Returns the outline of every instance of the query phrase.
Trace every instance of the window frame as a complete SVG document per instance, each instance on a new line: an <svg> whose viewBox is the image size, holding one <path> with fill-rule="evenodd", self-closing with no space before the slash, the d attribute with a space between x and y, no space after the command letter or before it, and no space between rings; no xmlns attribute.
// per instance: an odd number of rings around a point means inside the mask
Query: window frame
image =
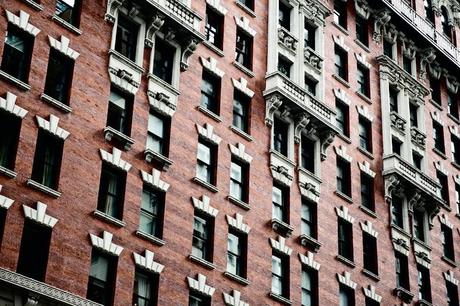
<svg viewBox="0 0 460 306"><path fill-rule="evenodd" d="M232 120L232 126L248 134L250 133L251 123L250 117L251 102L251 98L246 95L235 88L233 97ZM236 106L236 101L241 105L242 113L240 114L236 111L237 107ZM239 116L241 119L242 124L237 124L238 120L235 119Z"/></svg>
<svg viewBox="0 0 460 306"><path fill-rule="evenodd" d="M342 194L343 194L350 198L352 197L351 174L351 167L350 163L341 157L337 155L336 166L337 167L336 174L336 181L337 191Z"/></svg>
<svg viewBox="0 0 460 306"><path fill-rule="evenodd" d="M440 226L441 241L442 245L443 253L443 257L451 261L451 262L455 262L455 251L453 234L453 230L445 224L441 223Z"/></svg>
<svg viewBox="0 0 460 306"><path fill-rule="evenodd" d="M338 240L337 238L338 244L338 256L342 257L351 262L354 262L353 236L353 228L351 223L344 219L339 217L338 220L337 234Z"/></svg>
<svg viewBox="0 0 460 306"><path fill-rule="evenodd" d="M335 0L334 2L333 13L333 17L334 23L338 25L344 29L347 29L347 4L340 0Z"/></svg>
<svg viewBox="0 0 460 306"><path fill-rule="evenodd" d="M431 303L432 299L431 286L430 276L429 269L428 269L423 266L419 264L417 264L418 279L418 294L419 300L423 300Z"/></svg>
<svg viewBox="0 0 460 306"><path fill-rule="evenodd" d="M350 135L350 128L349 109L349 105L343 102L339 99L336 99L336 122L337 122L339 126L338 127L342 135L349 137Z"/></svg>
<svg viewBox="0 0 460 306"><path fill-rule="evenodd" d="M10 133L0 133L0 168L5 168L14 171L15 167L20 135L22 124L22 119L14 115L3 109L0 109L0 130L8 130Z"/></svg>
<svg viewBox="0 0 460 306"><path fill-rule="evenodd" d="M227 262L226 271L232 274L246 279L247 275L247 243L248 239L247 234L241 232L234 229L230 227L228 231L227 248ZM238 248L237 252L230 250L230 235L232 235L238 239ZM229 269L230 264L230 257L235 257L236 267L234 272Z"/></svg>
<svg viewBox="0 0 460 306"><path fill-rule="evenodd" d="M193 222L192 235L192 242L191 255L202 260L212 263L214 254L214 230L215 222L214 218L202 212L195 210ZM200 233L196 226L199 220L203 225L204 232ZM202 242L202 248L199 247L198 242ZM202 252L200 254L196 252Z"/></svg>
<svg viewBox="0 0 460 306"><path fill-rule="evenodd" d="M290 193L290 189L275 182L273 182L272 193L272 218L283 222L289 225L289 209ZM276 193L278 189L281 196L281 202L276 201L275 191Z"/></svg>
<svg viewBox="0 0 460 306"><path fill-rule="evenodd" d="M378 261L378 257L377 238L368 233L364 231L362 232L363 250L363 265L364 269L372 273L377 276L379 274Z"/></svg>
<svg viewBox="0 0 460 306"><path fill-rule="evenodd" d="M336 43L334 48L335 56L335 61L334 59L335 67L335 75L346 82L348 82L348 52L338 45Z"/></svg>
<svg viewBox="0 0 460 306"><path fill-rule="evenodd" d="M396 284L396 288L402 288L406 290L406 291L410 291L409 271L408 262L408 257L401 253L397 251L395 251L395 264Z"/></svg>
<svg viewBox="0 0 460 306"><path fill-rule="evenodd" d="M44 94L45 94L62 103L66 105L70 105L70 98L72 89L72 85L74 70L75 61L71 58L65 55L59 51L51 47L50 51L45 81ZM53 77L51 72L54 69L58 70L61 69L61 72L55 72L54 79L53 83ZM59 92L56 88L60 87L58 86L62 86L62 90ZM53 93L53 87L55 90Z"/></svg>
<svg viewBox="0 0 460 306"><path fill-rule="evenodd" d="M288 159L291 153L290 144L290 134L291 124L281 119L274 115L273 123L272 136L272 146L273 150L286 157ZM283 138L284 135L284 140Z"/></svg>
<svg viewBox="0 0 460 306"><path fill-rule="evenodd" d="M88 281L86 298L95 302L101 303L105 305L111 305L114 299L115 286L117 270L118 258L105 253L98 249L93 248L91 255L91 261L90 270L88 274ZM107 273L105 281L97 278L91 275L92 273L93 263L95 256L102 258L107 261ZM95 300L91 295L91 291L90 289L94 287L99 286L105 293L102 298L107 300Z"/></svg>
<svg viewBox="0 0 460 306"><path fill-rule="evenodd" d="M215 75L206 69L203 69L202 75L201 86L201 92L200 107L201 107L217 115L221 114L220 113L221 95L221 78ZM208 103L204 102L208 100Z"/></svg>
<svg viewBox="0 0 460 306"><path fill-rule="evenodd" d="M219 49L223 51L224 31L225 17L220 13L216 11L213 7L207 4L206 6L205 29L204 33L206 41L214 46ZM218 37L213 41L209 38L211 38L210 32L214 37Z"/></svg>
<svg viewBox="0 0 460 306"><path fill-rule="evenodd" d="M311 268L303 265L302 267L301 274L302 272L301 281L301 305L304 306L318 306L319 297L318 296L318 271ZM310 288L305 288L307 287L305 283L304 282L304 275L308 275L310 280L309 282ZM308 304L304 304L304 298L307 294L310 298Z"/></svg>
<svg viewBox="0 0 460 306"><path fill-rule="evenodd" d="M136 268L135 271L132 297L133 305L144 305L153 306L157 305L158 301L158 294L159 278L157 274L152 273L148 273L140 268ZM150 297L143 297L139 294L138 286L135 285L138 283L138 276L141 276L148 281L149 287L150 288L149 293ZM147 303L139 303L139 299L140 299Z"/></svg>
<svg viewBox="0 0 460 306"><path fill-rule="evenodd" d="M373 212L375 212L375 199L374 192L375 194L374 187L374 178L368 174L362 171L361 171L360 175L361 189L361 206L362 206L369 210ZM367 193L365 190L362 189L367 189Z"/></svg>
<svg viewBox="0 0 460 306"><path fill-rule="evenodd" d="M355 21L356 39L365 46L368 47L369 45L369 25L367 20L360 16L361 15L356 14Z"/></svg>
<svg viewBox="0 0 460 306"><path fill-rule="evenodd" d="M359 142L359 147L367 152L371 153L373 152L372 137L372 122L366 118L360 115L359 116L358 120Z"/></svg>
<svg viewBox="0 0 460 306"><path fill-rule="evenodd" d="M146 149L150 150L161 155L165 157L169 157L170 137L171 118L163 115L151 109L150 108L147 128L147 132ZM154 117L159 121L161 121L163 126L162 130L163 132L161 136L156 133L150 130L150 120L156 120L151 118ZM155 144L155 140L159 145L159 150L155 150L149 143L154 142Z"/></svg>
<svg viewBox="0 0 460 306"><path fill-rule="evenodd" d="M231 157L230 176L230 196L239 200L245 203L248 203L249 195L249 165L246 163L233 156ZM233 165L236 165L240 167L240 177L241 175L240 181L232 176L233 172ZM241 194L238 198L232 191L232 186L239 185L241 189Z"/></svg>
<svg viewBox="0 0 460 306"><path fill-rule="evenodd" d="M64 21L65 22L78 29L80 27L82 8L82 2L79 0L75 0L73 8L71 10L71 15L70 20L67 19L58 14L58 3L61 2L65 2L61 0L56 0L55 10L54 15L58 17Z"/></svg>
<svg viewBox="0 0 460 306"><path fill-rule="evenodd" d="M339 284L339 306L355 306L355 290L349 287L342 284ZM347 302L346 300L345 305L342 301L342 297L346 298Z"/></svg>
<svg viewBox="0 0 460 306"><path fill-rule="evenodd" d="M201 137L199 137L198 142L197 157L196 176L198 179L214 186L216 186L217 182L217 168L218 158L217 153L218 149L217 146L207 141ZM209 151L209 161L201 160L199 155L200 151L200 146L206 147ZM206 169L207 174L206 178L201 177L200 172L202 169Z"/></svg>
<svg viewBox="0 0 460 306"><path fill-rule="evenodd" d="M166 86L170 85L177 89L179 81L179 58L178 51L179 47L170 41L165 41L164 36L156 34L155 37L154 50L152 50L153 54L153 58L151 61L151 69L150 73L158 80L167 84ZM166 55L167 60L163 59ZM165 63L170 63L167 65L163 64Z"/></svg>
<svg viewBox="0 0 460 306"><path fill-rule="evenodd" d="M284 298L289 299L290 284L289 283L289 257L280 253L273 249L272 254L272 267L271 272L272 274L271 293ZM280 263L280 272L274 271L274 262L275 258L279 259ZM274 284L275 280L279 280L279 283L281 291L279 292L275 290Z"/></svg>
<svg viewBox="0 0 460 306"><path fill-rule="evenodd" d="M158 238L161 239L163 238L163 233L165 202L165 192L156 189L144 183L142 193L140 211L139 230L143 232ZM152 201L151 195L157 198L157 202L155 204L157 207L153 209L154 212L150 211L144 207L144 196L149 192L150 199L148 200ZM145 231L141 224L143 224L142 219L144 218L149 218L156 223L149 231Z"/></svg>
<svg viewBox="0 0 460 306"><path fill-rule="evenodd" d="M301 204L301 234L312 238L316 240L318 239L318 226L317 205L314 203L302 197ZM304 213L308 211L303 208L308 207L309 216Z"/></svg>
<svg viewBox="0 0 460 306"><path fill-rule="evenodd" d="M131 134L132 125L132 121L134 102L134 95L125 92L114 86L111 86L107 109L107 119L106 126L110 127L119 132L129 137ZM116 97L116 95L124 100L124 107L122 107L114 101L111 101L111 99Z"/></svg>
<svg viewBox="0 0 460 306"><path fill-rule="evenodd" d="M368 98L370 98L371 97L370 92L370 73L369 69L360 63L357 63L357 74L358 92Z"/></svg>
<svg viewBox="0 0 460 306"><path fill-rule="evenodd" d="M100 177L98 197L97 210L107 215L122 221L124 207L126 188L127 177L127 173L124 171L116 168L110 164L104 161L102 164ZM111 183L116 185L115 186L114 194L110 194L109 190L111 182L112 178L117 181ZM109 204L109 197L113 198L114 202ZM112 205L113 207L107 206Z"/></svg>
<svg viewBox="0 0 460 306"><path fill-rule="evenodd" d="M252 36L247 33L239 27L237 27L236 35L235 56L235 62L249 70L252 71L253 65L253 46L254 40ZM242 57L240 60L240 56Z"/></svg>

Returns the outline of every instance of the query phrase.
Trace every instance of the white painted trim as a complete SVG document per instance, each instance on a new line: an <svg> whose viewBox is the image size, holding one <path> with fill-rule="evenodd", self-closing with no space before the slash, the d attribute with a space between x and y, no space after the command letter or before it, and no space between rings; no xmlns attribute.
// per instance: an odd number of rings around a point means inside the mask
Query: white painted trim
<svg viewBox="0 0 460 306"><path fill-rule="evenodd" d="M105 231L103 231L103 236L102 238L90 233L90 237L92 245L95 248L100 249L108 253L118 257L121 253L123 251L123 247L120 246L112 242L113 234L109 232Z"/></svg>
<svg viewBox="0 0 460 306"><path fill-rule="evenodd" d="M233 86L238 90L250 98L252 98L254 95L254 91L253 91L247 87L248 81L244 78L242 77L241 76L239 81L233 78L231 78Z"/></svg>
<svg viewBox="0 0 460 306"><path fill-rule="evenodd" d="M196 128L200 136L201 136L212 143L218 146L222 139L217 135L214 132L214 127L211 125L207 123L205 123L204 127L199 125L200 124L196 124Z"/></svg>
<svg viewBox="0 0 460 306"><path fill-rule="evenodd" d="M451 283L452 283L457 286L459 285L459 280L455 278L454 274L452 270L448 270L447 272L443 272L443 277L444 275L445 280Z"/></svg>
<svg viewBox="0 0 460 306"><path fill-rule="evenodd" d="M0 108L22 119L25 117L28 112L28 111L17 105L16 104L17 96L10 92L6 92L6 96L7 97L3 98L0 97Z"/></svg>
<svg viewBox="0 0 460 306"><path fill-rule="evenodd" d="M363 172L370 176L370 177L374 178L376 174L373 170L370 169L370 163L367 161L363 161L362 163L358 162L359 169Z"/></svg>
<svg viewBox="0 0 460 306"><path fill-rule="evenodd" d="M236 290L232 290L232 295L228 294L224 292L223 293L224 302L226 306L250 306L250 304L246 302L241 299L241 294L240 292Z"/></svg>
<svg viewBox="0 0 460 306"><path fill-rule="evenodd" d="M23 209L25 217L26 218L34 221L47 227L53 228L59 220L55 218L47 214L46 215L47 205L41 202L37 202L37 207L38 208L34 209L25 205L23 205Z"/></svg>
<svg viewBox="0 0 460 306"><path fill-rule="evenodd" d="M250 164L253 158L252 156L245 152L245 145L241 143L237 143L237 145L235 146L229 143L229 147L232 155L241 160L249 164Z"/></svg>
<svg viewBox="0 0 460 306"><path fill-rule="evenodd" d="M152 174L146 172L142 170L140 171L142 179L144 183L164 192L167 192L170 186L171 185L167 183L162 180L161 179L161 173L158 169L152 168Z"/></svg>
<svg viewBox="0 0 460 306"><path fill-rule="evenodd" d="M112 165L126 172L130 171L131 165L131 164L121 159L121 151L113 146L113 149L112 154L102 149L100 149L100 153L102 160L103 160Z"/></svg>
<svg viewBox="0 0 460 306"><path fill-rule="evenodd" d="M286 240L284 237L280 236L278 236L278 240L272 239L274 238L269 238L269 241L272 248L288 256L290 256L291 255L293 250L286 245Z"/></svg>
<svg viewBox="0 0 460 306"><path fill-rule="evenodd" d="M363 222L360 222L361 229L365 232L372 236L376 238L378 237L378 232L373 228L373 224L367 220Z"/></svg>
<svg viewBox="0 0 460 306"><path fill-rule="evenodd" d="M220 0L206 0L206 3L209 5L222 15L225 16L228 10L222 4Z"/></svg>
<svg viewBox="0 0 460 306"><path fill-rule="evenodd" d="M160 263L154 261L154 253L146 249L145 252L145 256L143 256L134 252L133 251L133 256L136 266L146 269L146 270L156 274L160 274L163 270L164 269L164 265L158 264Z"/></svg>
<svg viewBox="0 0 460 306"><path fill-rule="evenodd" d="M348 207L342 206L339 208L335 207L335 210L338 217L352 224L354 222L355 218L350 215L349 216L349 211Z"/></svg>
<svg viewBox="0 0 460 306"><path fill-rule="evenodd" d="M228 215L226 215L226 220L228 224L228 226L238 230L239 231L248 235L251 229L248 225L243 222L243 217L241 214L237 213L236 213L234 218Z"/></svg>
<svg viewBox="0 0 460 306"><path fill-rule="evenodd" d="M339 282L344 285L354 290L356 289L357 285L357 283L356 283L351 280L351 276L349 272L346 271L342 274L337 273L336 275Z"/></svg>
<svg viewBox="0 0 460 306"><path fill-rule="evenodd" d="M351 156L347 154L347 147L342 145L338 146L334 146L334 149L337 155L341 157L350 163L352 162L352 158Z"/></svg>
<svg viewBox="0 0 460 306"><path fill-rule="evenodd" d="M448 170L446 169L444 165L441 161L436 161L438 162L433 162L434 165L436 169L437 170L439 171L446 176L450 175L449 174Z"/></svg>
<svg viewBox="0 0 460 306"><path fill-rule="evenodd" d="M320 264L314 260L314 255L313 253L308 251L306 256L300 253L298 255L300 260L302 264L317 271L319 271L321 266L321 264Z"/></svg>
<svg viewBox="0 0 460 306"><path fill-rule="evenodd" d="M347 94L344 90L340 88L335 88L337 89L333 89L334 94L337 99L348 105L352 104L351 103L351 101Z"/></svg>
<svg viewBox="0 0 460 306"><path fill-rule="evenodd" d="M440 223L450 228L451 229L453 229L453 224L449 221L448 216L449 215L443 214L442 215L438 215L438 216Z"/></svg>
<svg viewBox="0 0 460 306"><path fill-rule="evenodd" d="M377 302L378 303L380 303L382 299L382 296L381 296L376 293L376 289L375 286L371 285L370 284L367 288L363 287L363 291L365 296Z"/></svg>
<svg viewBox="0 0 460 306"><path fill-rule="evenodd" d="M339 46L345 51L348 53L350 49L345 43L345 40L343 36L339 35L337 36L333 36L333 40L335 44Z"/></svg>
<svg viewBox="0 0 460 306"><path fill-rule="evenodd" d="M8 210L14 202L15 201L5 196L1 195L0 196L0 208L3 208ZM1 184L0 187L0 193L1 191L3 186Z"/></svg>
<svg viewBox="0 0 460 306"><path fill-rule="evenodd" d="M362 105L360 106L356 105L356 109L359 114L360 115L366 119L371 122L373 121L374 117L371 113L368 107Z"/></svg>
<svg viewBox="0 0 460 306"><path fill-rule="evenodd" d="M67 131L58 126L59 122L60 119L56 116L52 114L51 113L49 121L36 115L36 119L39 126L39 128L41 128L62 139L62 140L66 140L70 133Z"/></svg>
<svg viewBox="0 0 460 306"><path fill-rule="evenodd" d="M243 17L239 18L236 16L234 16L234 18L236 25L247 33L251 36L254 37L257 33L254 29L250 27L249 22L249 21L246 17L242 16Z"/></svg>
<svg viewBox="0 0 460 306"><path fill-rule="evenodd" d="M194 208L210 216L215 218L218 214L219 210L215 208L210 205L210 198L205 195L203 195L201 200L198 199L194 197L191 197Z"/></svg>
<svg viewBox="0 0 460 306"><path fill-rule="evenodd" d="M29 23L29 19L30 15L24 11L20 10L19 12L19 16L18 16L7 10L6 11L5 9L8 22L13 24L17 26L21 29L27 32L35 37L36 36L37 36L40 31L40 30L31 24Z"/></svg>
<svg viewBox="0 0 460 306"><path fill-rule="evenodd" d="M48 35L50 46L66 56L74 60L78 58L80 54L76 51L72 49L69 47L70 41L68 38L63 35L61 35L60 41L56 39L49 35Z"/></svg>
<svg viewBox="0 0 460 306"><path fill-rule="evenodd" d="M200 61L203 67L208 71L219 78L223 78L223 77L225 74L225 72L217 67L217 61L215 58L211 57L210 57L207 59L203 57L200 57Z"/></svg>
<svg viewBox="0 0 460 306"><path fill-rule="evenodd" d="M202 275L203 274L198 274L196 279L189 277L187 277L187 281L188 283L189 289L199 292L206 296L210 297L214 294L215 290L216 289L206 284L206 276Z"/></svg>

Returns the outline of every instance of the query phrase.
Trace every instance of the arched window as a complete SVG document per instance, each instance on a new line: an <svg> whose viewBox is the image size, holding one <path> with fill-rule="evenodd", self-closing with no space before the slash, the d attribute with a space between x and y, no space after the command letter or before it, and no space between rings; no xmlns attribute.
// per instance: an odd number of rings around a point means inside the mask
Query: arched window
<svg viewBox="0 0 460 306"><path fill-rule="evenodd" d="M450 24L449 26L449 21L447 9L443 6L441 9L441 20L443 33L448 37L451 42L452 40L452 30Z"/></svg>

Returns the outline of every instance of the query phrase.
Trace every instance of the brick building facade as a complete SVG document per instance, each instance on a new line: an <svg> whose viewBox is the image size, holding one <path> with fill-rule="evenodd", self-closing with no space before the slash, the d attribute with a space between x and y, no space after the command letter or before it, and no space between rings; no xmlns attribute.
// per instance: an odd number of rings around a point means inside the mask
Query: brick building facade
<svg viewBox="0 0 460 306"><path fill-rule="evenodd" d="M460 68L460 4L455 0L148 0L0 0L0 57L0 306L37 305L361 305L459 305L458 281L460 194L459 72Z"/></svg>

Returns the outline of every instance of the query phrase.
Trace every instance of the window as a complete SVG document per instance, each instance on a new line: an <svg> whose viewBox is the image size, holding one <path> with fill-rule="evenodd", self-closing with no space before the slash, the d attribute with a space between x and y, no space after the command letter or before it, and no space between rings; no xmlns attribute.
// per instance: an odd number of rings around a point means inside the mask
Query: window
<svg viewBox="0 0 460 306"><path fill-rule="evenodd" d="M80 21L81 1L79 0L57 0L56 3L55 15L59 17L63 20L75 27L79 28Z"/></svg>
<svg viewBox="0 0 460 306"><path fill-rule="evenodd" d="M392 137L392 153L396 154L400 156L401 156L401 152L402 142L398 139L394 137Z"/></svg>
<svg viewBox="0 0 460 306"><path fill-rule="evenodd" d="M356 36L357 40L366 46L368 46L369 41L368 24L367 20L358 15L356 17Z"/></svg>
<svg viewBox="0 0 460 306"><path fill-rule="evenodd" d="M277 185L273 185L272 194L272 200L273 208L272 217L286 223L288 223L288 209L289 193L289 189Z"/></svg>
<svg viewBox="0 0 460 306"><path fill-rule="evenodd" d="M409 103L410 121L411 128L412 127L417 127L418 129L418 107L417 105L413 103Z"/></svg>
<svg viewBox="0 0 460 306"><path fill-rule="evenodd" d="M6 220L7 210L2 208L0 208L0 248L1 248L3 237Z"/></svg>
<svg viewBox="0 0 460 306"><path fill-rule="evenodd" d="M452 28L450 24L449 26L449 20L447 11L445 7L443 5L441 8L441 18L442 30L444 34L452 43Z"/></svg>
<svg viewBox="0 0 460 306"><path fill-rule="evenodd" d="M383 51L384 55L385 55L392 59L394 58L393 43L391 43L384 39L383 42Z"/></svg>
<svg viewBox="0 0 460 306"><path fill-rule="evenodd" d="M392 224L397 226L402 229L404 229L404 218L403 203L403 199L394 195L392 197L391 209L392 223Z"/></svg>
<svg viewBox="0 0 460 306"><path fill-rule="evenodd" d="M87 291L87 299L106 306L112 305L115 286L116 269L117 263L117 258L109 255L93 248L91 259L91 266Z"/></svg>
<svg viewBox="0 0 460 306"><path fill-rule="evenodd" d="M51 237L51 229L40 225L30 220L26 219L24 224L20 248L17 268L17 272L21 274L39 281L43 282L45 278L48 260Z"/></svg>
<svg viewBox="0 0 460 306"><path fill-rule="evenodd" d="M133 305L142 306L152 306L157 305L158 279L157 275L152 274L148 274L136 268L135 276L133 294Z"/></svg>
<svg viewBox="0 0 460 306"><path fill-rule="evenodd" d="M446 286L447 298L446 300L448 304L446 305L449 306L458 306L459 304L458 286L453 283L446 280Z"/></svg>
<svg viewBox="0 0 460 306"><path fill-rule="evenodd" d="M441 186L441 198L445 201L445 205L446 203L449 207L449 193L448 182L448 178L445 174L438 170L436 172L437 179L439 183Z"/></svg>
<svg viewBox="0 0 460 306"><path fill-rule="evenodd" d="M199 138L198 146L197 161L197 165L196 174L197 178L210 184L215 185L216 183L216 174L217 156L216 147L206 142Z"/></svg>
<svg viewBox="0 0 460 306"><path fill-rule="evenodd" d="M230 196L239 200L246 203L248 202L248 186L249 188L248 179L248 165L240 161L233 157L232 156L230 171Z"/></svg>
<svg viewBox="0 0 460 306"><path fill-rule="evenodd" d="M278 152L287 157L288 157L288 140L289 124L275 117L274 119L273 130L273 149Z"/></svg>
<svg viewBox="0 0 460 306"><path fill-rule="evenodd" d="M167 157L169 154L169 139L170 119L162 116L155 112L150 111L149 115L147 135L147 141L146 145L147 149L148 149Z"/></svg>
<svg viewBox="0 0 460 306"><path fill-rule="evenodd" d="M432 6L431 0L423 0L425 11L425 19L432 23L433 24L435 23L435 19L434 12Z"/></svg>
<svg viewBox="0 0 460 306"><path fill-rule="evenodd" d="M301 140L301 167L307 170L312 173L315 173L315 163L316 165L315 150L316 142L310 138L306 136L302 135Z"/></svg>
<svg viewBox="0 0 460 306"><path fill-rule="evenodd" d="M291 74L291 71L292 63L288 60L282 56L279 56L278 59L278 71L287 77L290 78Z"/></svg>
<svg viewBox="0 0 460 306"><path fill-rule="evenodd" d="M369 69L368 69L360 64L358 64L357 67L357 76L358 88L358 92L367 97L370 97L370 86L369 73Z"/></svg>
<svg viewBox="0 0 460 306"><path fill-rule="evenodd" d="M371 235L366 232L363 232L363 257L364 269L374 274L374 275L378 275L378 267L377 246L377 238Z"/></svg>
<svg viewBox="0 0 460 306"><path fill-rule="evenodd" d="M424 242L426 241L425 228L425 215L423 211L414 211L413 216L413 232L414 238L418 239L420 241Z"/></svg>
<svg viewBox="0 0 460 306"><path fill-rule="evenodd" d="M363 172L362 171L360 176L361 180L361 205L371 211L375 211L374 192L374 181L373 177L372 177L367 174Z"/></svg>
<svg viewBox="0 0 460 306"><path fill-rule="evenodd" d="M341 101L336 99L336 118L337 126L342 134L345 136L349 137L350 133L349 128L349 108L346 104L341 102Z"/></svg>
<svg viewBox="0 0 460 306"><path fill-rule="evenodd" d="M216 114L219 114L220 104L220 94L221 80L216 76L205 70L203 70L202 78L201 91L201 107L202 107Z"/></svg>
<svg viewBox="0 0 460 306"><path fill-rule="evenodd" d="M460 186L459 184L455 184L455 198L457 209L457 213L459 213L460 215Z"/></svg>
<svg viewBox="0 0 460 306"><path fill-rule="evenodd" d="M429 270L423 266L419 264L417 265L418 277L418 296L419 300L424 300L431 303L431 290L430 279Z"/></svg>
<svg viewBox="0 0 460 306"><path fill-rule="evenodd" d="M317 239L317 209L315 204L304 199L302 199L301 214L301 234L310 237L314 239Z"/></svg>
<svg viewBox="0 0 460 306"><path fill-rule="evenodd" d="M354 290L341 284L340 283L339 294L339 306L355 306L355 297Z"/></svg>
<svg viewBox="0 0 460 306"><path fill-rule="evenodd" d="M211 301L210 297L208 297L198 293L199 292L190 292L189 299L189 306L209 306L211 305Z"/></svg>
<svg viewBox="0 0 460 306"><path fill-rule="evenodd" d="M281 26L287 30L290 31L291 20L290 19L291 12L291 8L283 2L281 1L279 1L279 16L278 14L279 22L280 26Z"/></svg>
<svg viewBox="0 0 460 306"><path fill-rule="evenodd" d="M403 57L403 69L408 73L412 75L412 59L405 55Z"/></svg>
<svg viewBox="0 0 460 306"><path fill-rule="evenodd" d="M318 283L317 276L318 272L314 270L304 267L302 270L301 291L302 293L302 306L318 306Z"/></svg>
<svg viewBox="0 0 460 306"><path fill-rule="evenodd" d="M156 190L149 186L145 185L144 184L142 194L141 208L140 215L139 230L143 232L151 235L161 239L162 237L163 220L165 199L165 193Z"/></svg>
<svg viewBox="0 0 460 306"><path fill-rule="evenodd" d="M394 112L393 111L397 113L399 111L398 102L398 96L399 92L394 87L390 87L389 91L390 91L389 99L390 103L390 112Z"/></svg>
<svg viewBox="0 0 460 306"><path fill-rule="evenodd" d="M365 118L361 116L359 116L359 138L360 148L361 148L368 152L372 152L372 131L371 122Z"/></svg>
<svg viewBox="0 0 460 306"><path fill-rule="evenodd" d="M0 167L12 170L14 169L18 145L19 141L19 137L21 126L21 118L14 116L2 109L0 109L0 131L8 131L8 133L0 133Z"/></svg>
<svg viewBox="0 0 460 306"><path fill-rule="evenodd" d="M415 151L413 151L412 154L413 164L417 169L422 170L422 166L423 156L418 153Z"/></svg>
<svg viewBox="0 0 460 306"><path fill-rule="evenodd" d="M338 222L338 255L343 257L348 260L353 261L353 245L352 228L352 224L346 221L339 217Z"/></svg>
<svg viewBox="0 0 460 306"><path fill-rule="evenodd" d="M348 65L347 52L338 46L336 44L335 49L335 74L342 79L346 81L348 81L348 72L347 67Z"/></svg>
<svg viewBox="0 0 460 306"><path fill-rule="evenodd" d="M342 27L346 29L347 27L347 11L346 2L339 0L335 0L334 3L334 22Z"/></svg>
<svg viewBox="0 0 460 306"><path fill-rule="evenodd" d="M106 163L103 163L102 166L99 190L98 203L97 210L102 212L117 219L121 220L122 216L123 207L125 191L126 179L126 172L115 168Z"/></svg>
<svg viewBox="0 0 460 306"><path fill-rule="evenodd" d="M289 257L273 252L272 255L272 279L271 292L274 294L285 297L285 298L289 298Z"/></svg>
<svg viewBox="0 0 460 306"><path fill-rule="evenodd" d="M246 276L246 259L247 239L246 235L240 233L230 229L229 231L227 243L228 246L227 251L227 272L245 278Z"/></svg>
<svg viewBox="0 0 460 306"><path fill-rule="evenodd" d="M429 79L430 83L431 95L433 101L437 103L435 104L441 105L441 85L439 79L433 78L435 77L430 77Z"/></svg>
<svg viewBox="0 0 460 306"><path fill-rule="evenodd" d="M454 242L453 237L452 229L445 225L446 224L441 224L441 240L443 247L443 253L444 257L452 261L452 262L456 262L455 261Z"/></svg>
<svg viewBox="0 0 460 306"><path fill-rule="evenodd" d="M396 287L398 288L402 288L408 291L410 290L409 282L408 257L399 252L395 252L395 261L396 283Z"/></svg>
<svg viewBox="0 0 460 306"><path fill-rule="evenodd" d="M36 148L32 172L32 180L55 190L58 188L61 164L64 143L62 139L58 138L44 130L40 129L38 133Z"/></svg>
<svg viewBox="0 0 460 306"><path fill-rule="evenodd" d="M368 297L365 297L365 306L380 306L380 303L375 300L372 299Z"/></svg>
<svg viewBox="0 0 460 306"><path fill-rule="evenodd" d="M249 133L250 121L250 117L249 113L250 109L250 98L236 90L234 91L233 106L233 118L232 122L233 126L246 133Z"/></svg>
<svg viewBox="0 0 460 306"><path fill-rule="evenodd" d="M458 107L457 96L454 94L449 92L447 97L448 97L447 101L448 107L448 113L452 116L457 119L459 119L459 111Z"/></svg>
<svg viewBox="0 0 460 306"><path fill-rule="evenodd" d="M2 59L1 70L21 81L28 83L28 79L34 41L34 37L28 33L9 23L8 25Z"/></svg>
<svg viewBox="0 0 460 306"><path fill-rule="evenodd" d="M156 35L155 40L155 48L153 68L153 75L157 76L160 79L164 81L169 84L172 84L174 60L176 49L165 41L160 39Z"/></svg>
<svg viewBox="0 0 460 306"><path fill-rule="evenodd" d="M111 89L108 108L107 122L107 126L112 128L127 136L130 136L131 126L132 111L133 101L133 95L128 95L113 87Z"/></svg>
<svg viewBox="0 0 460 306"><path fill-rule="evenodd" d="M316 27L308 22L306 19L304 22L304 47L307 48L307 47L313 50L317 49L316 48L315 38L316 34L317 27Z"/></svg>
<svg viewBox="0 0 460 306"><path fill-rule="evenodd" d="M252 68L252 50L253 38L244 32L242 29L238 28L237 30L236 39L236 62L247 68L251 70Z"/></svg>
<svg viewBox="0 0 460 306"><path fill-rule="evenodd" d="M139 29L139 25L125 16L119 13L117 20L117 30L116 37L115 50L132 61L136 61L137 42L138 38ZM155 47L158 49L158 46Z"/></svg>
<svg viewBox="0 0 460 306"><path fill-rule="evenodd" d="M305 76L305 88L311 95L316 96L317 92L317 88L318 82L315 80L309 77Z"/></svg>
<svg viewBox="0 0 460 306"><path fill-rule="evenodd" d="M337 186L337 190L341 193L349 197L351 197L351 174L350 163L339 157L337 157L337 174L336 178Z"/></svg>
<svg viewBox="0 0 460 306"><path fill-rule="evenodd" d="M51 47L50 53L45 84L44 93L49 96L69 106L70 91L72 80L74 65L74 61L70 58L58 51Z"/></svg>
<svg viewBox="0 0 460 306"><path fill-rule="evenodd" d="M254 0L237 0L237 1L253 11L254 11Z"/></svg>
<svg viewBox="0 0 460 306"><path fill-rule="evenodd" d="M194 217L194 222L192 244L192 255L196 257L207 261L212 263L213 251L213 237L214 219L206 215L200 213L196 211Z"/></svg>
<svg viewBox="0 0 460 306"><path fill-rule="evenodd" d="M224 34L223 28L224 20L223 16L217 13L208 5L206 8L206 15L205 36L207 41L215 46L220 49L224 48L223 47L223 32Z"/></svg>
<svg viewBox="0 0 460 306"><path fill-rule="evenodd" d="M445 153L444 138L443 130L443 126L437 122L433 120L433 131L434 145L437 150L444 154Z"/></svg>

